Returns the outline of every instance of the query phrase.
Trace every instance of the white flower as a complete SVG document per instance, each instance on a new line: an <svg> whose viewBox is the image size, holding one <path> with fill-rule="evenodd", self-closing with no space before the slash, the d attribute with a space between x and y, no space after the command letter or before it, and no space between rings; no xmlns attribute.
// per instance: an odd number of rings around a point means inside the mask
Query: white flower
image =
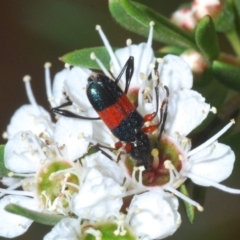
<svg viewBox="0 0 240 240"><path fill-rule="evenodd" d="M45 160L45 155L41 154L44 152L41 150L39 151L45 144L35 137L32 133L33 132L19 132L7 142L6 147L5 145L4 158L5 166L9 169L14 172L21 173L29 173L36 172L37 170L41 165L41 160Z"/></svg>
<svg viewBox="0 0 240 240"><path fill-rule="evenodd" d="M54 226L52 230L48 234L44 236L43 240L67 240L65 239L72 240L79 240L81 236L80 225L80 224L79 220L72 218L63 218L59 223Z"/></svg>
<svg viewBox="0 0 240 240"><path fill-rule="evenodd" d="M168 103L167 120L164 129L167 135L173 136L177 133L184 136L188 134L200 124L207 116L210 109L209 104L205 103L205 98L195 91L191 89L193 82L191 69L188 64L178 57L173 55L166 55L161 61L158 68L159 74L159 78L161 81L161 85L159 88L159 107L166 98L166 92L163 86L167 87L169 91ZM156 101L157 103L154 87L155 87L154 82L147 82L145 85L143 84L139 92L138 110L141 114L145 115L156 111ZM145 95L145 89L149 89L149 95L151 96L146 99ZM161 112L159 111L157 123L161 117Z"/></svg>
<svg viewBox="0 0 240 240"><path fill-rule="evenodd" d="M99 151L95 153L87 156L83 159L86 161L86 166L90 168L91 167L93 167L103 174L106 177L112 178L114 181L120 184L123 184L124 179L124 175L121 168L116 162L112 161L107 157L104 155ZM115 159L115 155L114 155L110 152L111 153L107 152Z"/></svg>
<svg viewBox="0 0 240 240"><path fill-rule="evenodd" d="M139 195L135 195L131 202L128 213L127 218L131 217L130 218L130 225L134 230L138 236L143 238L149 237L146 239L161 239L171 235L177 230L181 223L181 219L180 215L177 211L178 207L178 202L177 198L170 194L166 193L162 191L150 191Z"/></svg>
<svg viewBox="0 0 240 240"><path fill-rule="evenodd" d="M112 178L106 177L97 170L91 167L85 177L82 184L79 189L79 192L72 197L71 210L78 216L85 219L95 220L104 219L106 218L108 214L114 214L118 213L122 205L122 198L118 196L122 194L120 185L113 180Z"/></svg>
<svg viewBox="0 0 240 240"><path fill-rule="evenodd" d="M64 161L60 168L71 168L71 164L65 161L74 161L86 153L89 146L89 140L86 138L92 138L92 125L90 121L77 120L66 118L61 118L56 124L52 123L51 118L49 113L36 103L30 84L30 77L25 75L24 80L27 94L30 104L22 106L15 112L7 128L8 141L5 147L4 156L5 166L11 171L8 176L16 176L25 178L12 184L6 189L0 189L0 198L6 194L15 194L19 197L25 198L27 203L28 198L22 196L28 196L33 197L31 200L38 206L37 210L47 210L55 214L57 212L63 214L68 214L69 198L73 192L65 190L65 183L72 180L68 180L68 175L72 179L72 174L63 175L59 174L58 175L62 182L57 183L54 189L55 193L51 192L52 187L50 181L46 192L41 185L42 177L47 166L52 166L50 163L57 165L59 161ZM49 69L50 63L45 64L46 90L49 102L53 107L66 101L66 97L63 93L66 91L65 82L69 73L66 69L56 75L53 88L51 85ZM5 224L11 227L13 223L6 218ZM22 186L25 191L18 191L14 189ZM57 195L58 191L64 193L60 196ZM84 77L87 79L86 73L83 70ZM30 220L29 225L33 222ZM70 108L74 109L74 105ZM87 73L91 71L86 70Z"/></svg>

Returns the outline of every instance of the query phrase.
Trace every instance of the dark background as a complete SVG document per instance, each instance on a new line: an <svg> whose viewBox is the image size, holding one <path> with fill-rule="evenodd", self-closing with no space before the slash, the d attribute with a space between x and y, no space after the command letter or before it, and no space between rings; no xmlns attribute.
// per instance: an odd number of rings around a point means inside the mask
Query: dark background
<svg viewBox="0 0 240 240"><path fill-rule="evenodd" d="M21 78L28 73L32 76L32 86L37 102L48 110L48 105L45 92L44 77L44 71L43 66L46 61L52 62L53 66L51 70L52 78L55 73L63 68L63 64L57 59L63 54L80 48L98 46L102 45L101 41L95 29L95 24L100 24L112 45L116 47L123 47L127 38L131 38L134 43L138 43L145 40L145 39L123 29L112 19L108 10L108 4L106 0L43 0L39 1L35 0L9 0L0 2L0 94L1 98L0 103L1 114L0 131L4 132L11 116L18 107L28 102L25 92L24 85ZM197 214L196 219L194 224L190 224L186 218L182 206L180 209L183 221L182 225L174 235L167 239L176 240L216 240L214 239L223 240L228 239L235 240L240 239L240 196L228 194L212 188L208 188L204 206L206 211ZM171 0L165 1L157 0L151 0L145 1L138 1L144 3L168 17L177 7L182 1ZM50 228L37 224L33 224L25 235L15 238L25 240L31 239L40 240ZM240 169L238 167L224 184L231 187L240 188ZM0 143L4 143L3 139Z"/></svg>

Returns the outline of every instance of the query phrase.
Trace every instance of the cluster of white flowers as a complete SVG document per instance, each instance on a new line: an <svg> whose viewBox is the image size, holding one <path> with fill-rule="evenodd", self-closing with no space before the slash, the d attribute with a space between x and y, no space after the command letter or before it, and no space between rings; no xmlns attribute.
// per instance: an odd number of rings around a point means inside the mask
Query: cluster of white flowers
<svg viewBox="0 0 240 240"><path fill-rule="evenodd" d="M191 3L190 7L184 7L178 10L173 13L171 19L173 23L182 28L189 31L193 31L195 28L200 19L204 17L205 15L209 15L214 18L215 17L216 17L221 10L223 5L223 1L219 0L195 0Z"/></svg>
<svg viewBox="0 0 240 240"><path fill-rule="evenodd" d="M8 140L5 149L4 159L6 167L11 171L8 178L1 179L8 188L0 190L1 197L0 202L0 236L10 238L23 234L31 224L31 220L5 212L4 207L10 203L15 203L36 211L52 214L59 214L65 217L44 238L45 240L62 239L84 239L89 233L97 239L101 239L107 229L111 229L113 236L129 235L129 239L161 239L173 234L181 224L181 217L178 211L178 197L190 203L201 211L203 207L181 193L177 189L188 177L195 183L202 186L213 186L227 192L239 194L240 190L228 188L219 183L228 177L232 171L235 155L229 146L217 142L217 139L233 124L233 120L218 133L210 139L195 149L191 149L191 141L186 136L206 118L209 112L215 112L200 94L191 89L193 82L191 70L187 63L177 56L168 55L161 59L155 59L152 47L153 23L151 23L148 42L137 45L132 45L131 40L127 40L127 46L114 52L111 47L100 26L96 27L111 58L111 72L116 79L129 56L134 56L134 71L128 95L134 99L138 111L143 115L154 113L157 104L155 86L159 91L159 107L166 98L165 86L169 90L167 119L163 134L157 154L152 154L154 158L151 171L144 171L143 166L137 167L132 166L133 160L126 154L117 155L122 149L113 153L107 148L99 147L99 151L87 155L90 144L100 144L111 148L118 141L100 119L94 121L70 118L59 115L56 124L52 121L49 113L37 104L31 89L29 76L23 77L30 104L22 106L15 112L7 129ZM64 69L56 75L52 85L50 78L50 65L48 62L45 66L46 92L51 107L56 107L66 102L66 95L74 103L66 108L71 112L87 117L96 117L97 113L93 109L86 95L87 78L92 74L90 70L78 67ZM103 72L112 79L110 74L95 54L91 54L92 59L97 61ZM161 116L161 110L152 122L146 122L145 126L159 123ZM156 138L158 131L147 134L151 138ZM119 85L124 86L124 75ZM23 191L14 190L21 186ZM158 78L160 82L157 86Z"/></svg>

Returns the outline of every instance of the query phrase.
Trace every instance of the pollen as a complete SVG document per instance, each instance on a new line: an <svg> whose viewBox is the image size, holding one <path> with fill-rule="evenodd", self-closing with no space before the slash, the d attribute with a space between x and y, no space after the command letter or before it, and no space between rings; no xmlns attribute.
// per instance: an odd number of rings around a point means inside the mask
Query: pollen
<svg viewBox="0 0 240 240"><path fill-rule="evenodd" d="M147 78L147 75L141 72L140 75L140 79L143 80L147 80L148 76Z"/></svg>
<svg viewBox="0 0 240 240"><path fill-rule="evenodd" d="M174 169L174 167L171 161L169 160L165 160L164 165L165 168L168 169Z"/></svg>
<svg viewBox="0 0 240 240"><path fill-rule="evenodd" d="M217 112L217 111L216 107L213 107L209 110L214 114L218 113Z"/></svg>
<svg viewBox="0 0 240 240"><path fill-rule="evenodd" d="M3 139L7 139L8 137L8 135L6 131L4 133L3 131L2 137Z"/></svg>
<svg viewBox="0 0 240 240"><path fill-rule="evenodd" d="M15 174L13 172L9 172L8 175L8 177L11 177Z"/></svg>
<svg viewBox="0 0 240 240"><path fill-rule="evenodd" d="M152 20L149 25L152 26L156 25L155 24L154 20L153 22Z"/></svg>
<svg viewBox="0 0 240 240"><path fill-rule="evenodd" d="M149 65L149 69L151 70L155 68L155 64L151 63Z"/></svg>
<svg viewBox="0 0 240 240"><path fill-rule="evenodd" d="M96 56L94 52L93 51L90 55L90 58L93 60L97 59L96 58Z"/></svg>
<svg viewBox="0 0 240 240"><path fill-rule="evenodd" d="M102 28L101 27L100 25L96 25L95 29L98 31Z"/></svg>
<svg viewBox="0 0 240 240"><path fill-rule="evenodd" d="M153 148L151 152L151 154L153 157L157 157L159 154L159 152L157 148Z"/></svg>
<svg viewBox="0 0 240 240"><path fill-rule="evenodd" d="M178 160L183 161L183 157L180 153L179 158L180 159Z"/></svg>
<svg viewBox="0 0 240 240"><path fill-rule="evenodd" d="M126 45L129 46L132 44L132 40L131 39L127 39L126 41Z"/></svg>
<svg viewBox="0 0 240 240"><path fill-rule="evenodd" d="M69 63L65 63L64 67L67 69L69 69L71 65Z"/></svg>
<svg viewBox="0 0 240 240"><path fill-rule="evenodd" d="M53 65L49 62L46 62L44 65L44 68L49 68Z"/></svg>
<svg viewBox="0 0 240 240"><path fill-rule="evenodd" d="M30 81L31 80L31 76L30 75L26 75L23 77L23 81L26 82Z"/></svg>
<svg viewBox="0 0 240 240"><path fill-rule="evenodd" d="M157 62L159 63L163 63L164 62L163 58L157 58Z"/></svg>
<svg viewBox="0 0 240 240"><path fill-rule="evenodd" d="M197 209L201 212L205 210L204 209L203 207L199 205L198 207L197 205Z"/></svg>

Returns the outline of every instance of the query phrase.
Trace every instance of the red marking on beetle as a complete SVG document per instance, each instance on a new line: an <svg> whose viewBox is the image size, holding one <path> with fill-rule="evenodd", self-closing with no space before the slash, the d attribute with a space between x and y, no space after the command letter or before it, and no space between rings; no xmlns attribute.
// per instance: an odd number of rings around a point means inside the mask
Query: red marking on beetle
<svg viewBox="0 0 240 240"><path fill-rule="evenodd" d="M146 121L144 122L151 121L155 118L156 114L155 112L154 112L150 114L146 114L144 117L144 121Z"/></svg>
<svg viewBox="0 0 240 240"><path fill-rule="evenodd" d="M121 141L119 141L115 143L115 147L116 149L120 149L123 145Z"/></svg>
<svg viewBox="0 0 240 240"><path fill-rule="evenodd" d="M104 122L110 130L111 130L119 126L122 121L123 120L127 118L131 112L135 111L135 107L134 106L130 101L125 94L121 94L123 95L118 99L116 103L98 112L98 113L100 117Z"/></svg>
<svg viewBox="0 0 240 240"><path fill-rule="evenodd" d="M125 152L130 152L132 149L132 145L130 143L126 143L126 146L125 144L124 149L127 151Z"/></svg>
<svg viewBox="0 0 240 240"><path fill-rule="evenodd" d="M151 133L158 129L159 125L150 125L152 126L144 127L143 126L142 131L145 133Z"/></svg>

